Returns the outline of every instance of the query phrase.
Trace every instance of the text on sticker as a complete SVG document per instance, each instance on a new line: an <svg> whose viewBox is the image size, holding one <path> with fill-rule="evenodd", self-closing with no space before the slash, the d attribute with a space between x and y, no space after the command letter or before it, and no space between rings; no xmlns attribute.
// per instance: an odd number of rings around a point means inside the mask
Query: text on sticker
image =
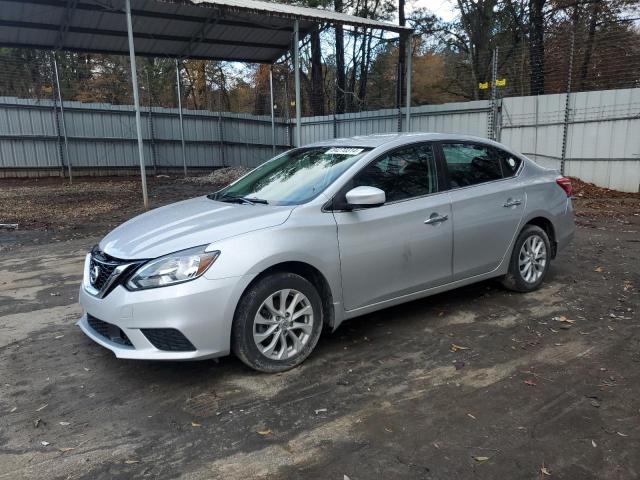
<svg viewBox="0 0 640 480"><path fill-rule="evenodd" d="M364 149L362 148L343 148L335 147L337 148L332 148L325 152L325 154L344 155L356 155L361 153Z"/></svg>

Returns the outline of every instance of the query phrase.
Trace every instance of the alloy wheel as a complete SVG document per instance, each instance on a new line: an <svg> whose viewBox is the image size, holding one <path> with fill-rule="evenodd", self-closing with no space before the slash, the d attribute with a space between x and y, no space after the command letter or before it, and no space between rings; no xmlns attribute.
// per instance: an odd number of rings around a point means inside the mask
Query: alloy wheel
<svg viewBox="0 0 640 480"><path fill-rule="evenodd" d="M309 299L302 293L293 289L284 289L275 292L267 297L262 303L255 316L253 327L253 339L260 352L268 358L276 360L283 360L291 358L299 353L308 342L313 331L314 313Z"/></svg>
<svg viewBox="0 0 640 480"><path fill-rule="evenodd" d="M547 251L545 243L543 239L537 235L530 235L525 241L520 249L519 258L519 269L522 279L528 283L534 283L538 281L543 274L547 263Z"/></svg>

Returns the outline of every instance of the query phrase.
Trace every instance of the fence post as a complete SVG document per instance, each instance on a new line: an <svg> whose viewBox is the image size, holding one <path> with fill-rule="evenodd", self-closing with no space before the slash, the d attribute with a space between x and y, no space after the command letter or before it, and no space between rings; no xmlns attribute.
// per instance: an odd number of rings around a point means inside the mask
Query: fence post
<svg viewBox="0 0 640 480"><path fill-rule="evenodd" d="M149 74L148 69L146 73L147 81L148 110L148 124L149 132L152 163L154 175L157 175L157 160L156 155L155 136L153 120L152 113L152 106L151 87Z"/></svg>
<svg viewBox="0 0 640 480"><path fill-rule="evenodd" d="M497 76L498 47L495 47L493 51L492 60L491 86L490 103L490 115L488 129L489 139L496 140L497 132L497 88L496 84Z"/></svg>
<svg viewBox="0 0 640 480"><path fill-rule="evenodd" d="M274 157L276 154L276 139L275 122L274 101L273 78L273 65L269 65L269 76L270 98L270 103L271 125L272 154Z"/></svg>
<svg viewBox="0 0 640 480"><path fill-rule="evenodd" d="M69 183L72 184L72 174L71 163L69 155L68 142L65 118L64 115L64 110L62 97L56 55L53 51L53 60L58 98L60 106L60 119L62 126L62 132L64 140L64 147L69 178ZM64 165L64 161L60 163Z"/></svg>
<svg viewBox="0 0 640 480"><path fill-rule="evenodd" d="M294 46L293 50L294 58L294 70L295 92L295 100L296 122L295 139L296 147L301 147L301 95L300 72L299 43L299 19L294 19Z"/></svg>
<svg viewBox="0 0 640 480"><path fill-rule="evenodd" d="M218 126L219 148L219 153L221 164L222 166L226 166L225 163L225 156L223 134L223 129L222 106L222 100L221 93L222 89L220 85L218 92L219 101L218 110Z"/></svg>
<svg viewBox="0 0 640 480"><path fill-rule="evenodd" d="M185 145L184 128L183 119L183 115L181 97L181 87L180 74L179 63L178 59L175 60L176 74L177 98L178 102L179 118L179 123L181 142L182 159L183 161L184 176L187 177L187 167Z"/></svg>
<svg viewBox="0 0 640 480"><path fill-rule="evenodd" d="M572 83L573 62L575 46L575 23L571 31L570 50L569 55L568 74L565 101L562 144L560 168L561 175L565 175L566 152L570 112L570 103Z"/></svg>
<svg viewBox="0 0 640 480"><path fill-rule="evenodd" d="M53 123L55 128L56 134L56 150L57 150L60 167L60 173L61 177L65 178L65 171L64 156L62 144L62 138L57 103L57 93L52 86L52 102L53 110L52 108ZM54 82L57 85L55 81L55 76L53 63L52 61L51 65L51 82L53 86Z"/></svg>
<svg viewBox="0 0 640 480"><path fill-rule="evenodd" d="M406 65L406 123L405 128L407 132L411 132L411 101L412 71L412 37L409 33L407 36L406 56L407 54Z"/></svg>

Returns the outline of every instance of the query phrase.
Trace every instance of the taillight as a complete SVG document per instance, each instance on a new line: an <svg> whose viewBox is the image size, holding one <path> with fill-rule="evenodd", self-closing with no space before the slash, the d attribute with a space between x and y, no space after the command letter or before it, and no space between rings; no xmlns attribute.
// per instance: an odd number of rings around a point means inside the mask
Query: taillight
<svg viewBox="0 0 640 480"><path fill-rule="evenodd" d="M568 198L572 196L572 184L570 179L566 177L561 177L556 180L556 182L565 192Z"/></svg>

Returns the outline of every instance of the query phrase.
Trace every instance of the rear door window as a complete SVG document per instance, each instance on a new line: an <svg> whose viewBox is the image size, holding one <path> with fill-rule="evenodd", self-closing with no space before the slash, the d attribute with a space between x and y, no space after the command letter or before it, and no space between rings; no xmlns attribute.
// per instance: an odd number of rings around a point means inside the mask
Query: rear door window
<svg viewBox="0 0 640 480"><path fill-rule="evenodd" d="M451 188L460 188L502 179L503 175L502 159L497 150L489 146L479 144L467 143L442 143L442 149L448 172Z"/></svg>

